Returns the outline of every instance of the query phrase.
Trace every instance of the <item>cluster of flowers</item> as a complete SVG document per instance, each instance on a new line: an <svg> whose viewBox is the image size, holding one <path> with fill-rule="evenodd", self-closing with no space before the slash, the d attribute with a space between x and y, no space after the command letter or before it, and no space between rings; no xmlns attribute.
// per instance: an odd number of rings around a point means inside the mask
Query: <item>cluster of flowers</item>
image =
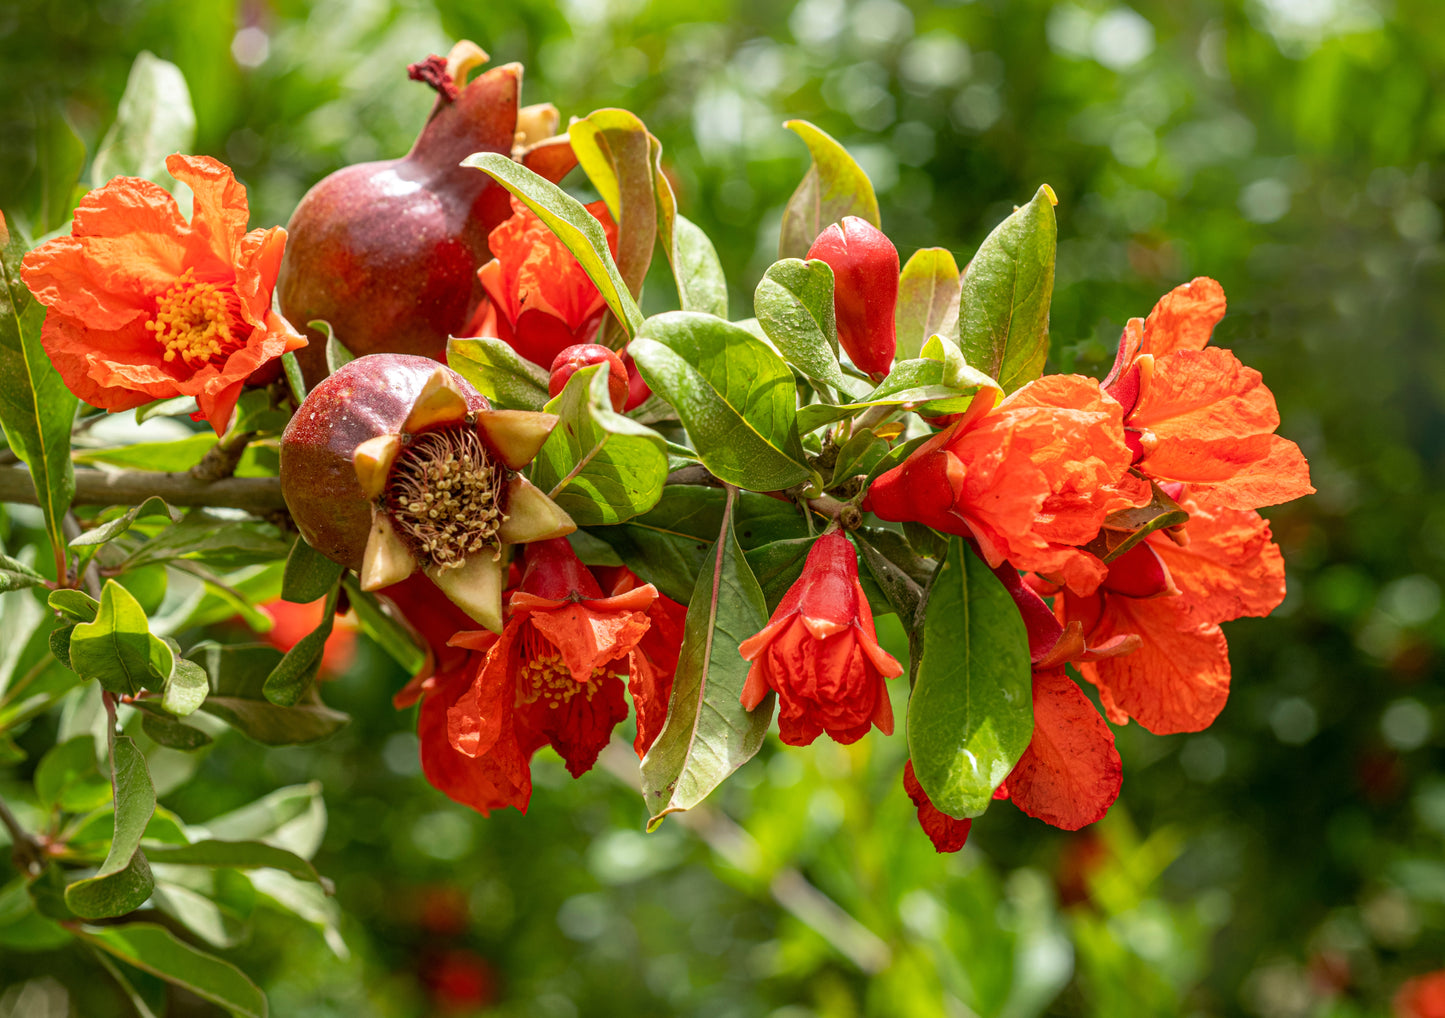
<svg viewBox="0 0 1445 1018"><path fill-rule="evenodd" d="M1166 733L1200 730L1219 714L1229 689L1229 660L1220 622L1269 613L1284 597L1283 561L1257 509L1309 493L1308 467L1296 445L1274 434L1279 414L1259 374L1208 341L1226 306L1220 285L1202 277L1167 294L1146 318L1129 321L1109 377L1045 375L1003 398L986 388L902 463L875 479L861 506L883 520L916 523L965 539L1002 580L1026 623L1033 669L1034 734L1030 747L995 795L1054 825L1074 830L1101 817L1119 792L1121 768L1112 733L1065 666L1095 686L1108 719ZM397 696L398 707L421 701L419 728L425 774L445 794L479 811L529 804L531 756L550 743L575 776L589 769L626 713L625 684L637 709L636 752L644 756L665 722L687 611L624 568L587 569L563 537L533 536L500 585L505 606L499 631L484 630L440 596L428 576L409 575L383 589L428 641L432 664ZM245 192L224 165L203 157L172 156L166 165L195 192L194 218L187 224L168 192L146 181L120 177L83 198L70 236L47 242L24 259L24 280L49 310L42 341L69 387L87 403L113 411L189 394L218 433L226 429L242 387L274 377L276 359L306 342L270 305L286 234L281 229L247 231ZM886 683L904 668L879 646L852 543L837 523L813 544L801 575L762 630L741 644L751 666L741 700L750 709L777 691L783 742L806 746L823 733L844 744L894 725ZM512 216L490 232L492 259L479 272L484 297L466 332L502 339L528 360L553 369L552 393L582 364L607 362L615 407L630 410L650 394L627 357L590 343L606 310L602 297L561 242L525 207L514 203ZM880 381L893 365L899 255L883 233L851 217L826 229L809 254L833 267L839 342L860 371ZM939 851L961 848L970 824L934 809L908 765L902 779ZM1122 551L1105 547L1109 533L1128 534L1143 507L1182 508L1188 521L1146 534ZM589 207L616 247L617 230L600 201Z"/></svg>

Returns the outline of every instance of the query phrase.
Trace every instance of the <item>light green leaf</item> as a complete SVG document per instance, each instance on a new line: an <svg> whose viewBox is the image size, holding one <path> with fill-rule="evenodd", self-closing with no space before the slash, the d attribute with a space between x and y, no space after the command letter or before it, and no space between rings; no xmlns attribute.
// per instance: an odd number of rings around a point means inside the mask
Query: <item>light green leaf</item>
<svg viewBox="0 0 1445 1018"><path fill-rule="evenodd" d="M164 683L162 705L165 710L178 717L186 716L195 712L203 703L209 691L209 681L205 670L195 662L176 656L171 673Z"/></svg>
<svg viewBox="0 0 1445 1018"><path fill-rule="evenodd" d="M964 365L950 365L939 359L924 357L896 362L888 377L864 399L843 405L811 404L801 407L797 415L798 432L803 434L875 406L895 406L906 409L915 409L930 415L957 413L967 409L979 390L1000 388L994 380Z"/></svg>
<svg viewBox="0 0 1445 1018"><path fill-rule="evenodd" d="M728 489L721 531L693 591L665 725L641 764L644 799L651 817L649 828L654 828L666 814L692 808L759 750L771 721L774 703L772 693L751 713L743 708L739 699L750 666L738 653L738 644L762 629L768 620L764 597L732 529L737 491Z"/></svg>
<svg viewBox="0 0 1445 1018"><path fill-rule="evenodd" d="M872 388L869 382L843 374L837 358L838 341L834 313L832 269L822 260L785 259L775 263L766 271L755 292L755 308L759 325L785 359L811 380L839 391L843 395L862 399Z"/></svg>
<svg viewBox="0 0 1445 1018"><path fill-rule="evenodd" d="M923 608L923 644L908 712L908 746L918 780L936 807L954 817L973 817L984 813L997 786L1004 781L1030 743L1033 727L1030 659L1025 626L1012 599L994 573L956 536L950 540L948 555L933 577Z"/></svg>
<svg viewBox="0 0 1445 1018"><path fill-rule="evenodd" d="M65 543L60 525L74 497L74 475L70 457L70 433L78 401L66 386L41 345L40 332L46 309L35 301L19 275L25 250L18 233L0 216L0 426L13 452L29 469L57 561L63 560Z"/></svg>
<svg viewBox="0 0 1445 1018"><path fill-rule="evenodd" d="M970 366L998 380L1007 394L1040 376L1049 351L1048 321L1054 278L1057 230L1052 189L1044 184L1027 204L1017 210L989 234L964 272L961 285L959 324L960 345Z"/></svg>
<svg viewBox="0 0 1445 1018"><path fill-rule="evenodd" d="M58 808L67 813L83 813L100 808L110 802L112 793L108 780L102 775L98 765L95 738L87 733L59 743L48 750L37 765L34 780L37 801L46 809Z"/></svg>
<svg viewBox="0 0 1445 1018"><path fill-rule="evenodd" d="M725 274L715 247L705 232L690 220L679 214L675 218L672 242L667 250L678 290L681 309L713 315L724 319L728 317L728 294Z"/></svg>
<svg viewBox="0 0 1445 1018"><path fill-rule="evenodd" d="M322 879L310 863L291 852L259 841L234 841L205 840L182 846L151 846L146 850L151 863L246 869L269 868L281 870L301 879L321 883Z"/></svg>
<svg viewBox="0 0 1445 1018"><path fill-rule="evenodd" d="M499 339L483 337L477 338L449 339L447 349L447 364L460 374L498 408L537 411L549 400L549 371L519 356L512 347Z"/></svg>
<svg viewBox="0 0 1445 1018"><path fill-rule="evenodd" d="M688 312L671 312L649 318L629 350L650 387L675 407L703 463L723 481L757 491L782 489L805 480L811 474L795 429L796 393L792 372L775 352L743 329L711 316Z"/></svg>
<svg viewBox="0 0 1445 1018"><path fill-rule="evenodd" d="M112 784L115 791L114 830L108 855L95 875L71 884L65 890L65 904L83 918L106 918L124 915L138 908L150 895L154 883L145 855L140 849L140 842L156 806L155 793L144 756L128 736L116 736L113 748Z"/></svg>
<svg viewBox="0 0 1445 1018"><path fill-rule="evenodd" d="M899 283L898 301L895 310L895 324L899 359L919 357L925 340L934 335L940 335L956 343L959 332L960 273L953 255L944 248L924 248L914 253L903 267Z"/></svg>
<svg viewBox="0 0 1445 1018"><path fill-rule="evenodd" d="M160 181L165 169L165 158L172 153L192 151L194 142L196 122L186 81L179 67L143 50L134 61L113 123L100 143L92 168L92 181L97 187L115 176L127 175Z"/></svg>
<svg viewBox="0 0 1445 1018"><path fill-rule="evenodd" d="M813 162L784 209L779 250L780 258L804 258L819 234L830 225L850 215L864 219L875 227L881 227L878 203L871 183L866 174L841 144L817 127L804 120L790 120L783 125L798 134L808 146Z"/></svg>
<svg viewBox="0 0 1445 1018"><path fill-rule="evenodd" d="M349 601L363 632L369 637L408 674L415 674L424 666L426 653L417 643L411 631L384 609L373 593L361 591L354 573L345 573L342 579Z"/></svg>
<svg viewBox="0 0 1445 1018"><path fill-rule="evenodd" d="M33 586L44 585L46 581L42 575L24 563L0 552L0 594Z"/></svg>
<svg viewBox="0 0 1445 1018"><path fill-rule="evenodd" d="M134 596L116 580L110 578L103 588L98 612L93 622L82 622L72 631L69 650L71 666L84 680L96 679L104 689L116 694L135 695L145 686L164 682L172 674L174 654L164 642L150 633L146 614Z"/></svg>
<svg viewBox="0 0 1445 1018"><path fill-rule="evenodd" d="M69 545L73 549L100 545L110 541L127 531L136 519L163 516L173 523L180 521L182 515L157 496L152 496L139 505L128 510L121 515L84 532L72 540Z"/></svg>
<svg viewBox="0 0 1445 1018"><path fill-rule="evenodd" d="M607 364L584 367L572 376L563 392L545 406L546 412L556 414L560 419L534 460L532 481L582 526L618 523L651 509L660 496L669 469L664 439L653 430L611 410Z"/></svg>
<svg viewBox="0 0 1445 1018"><path fill-rule="evenodd" d="M560 188L500 153L475 153L460 164L484 171L518 198L554 232L581 265L629 336L634 335L643 322L643 316L612 258L602 226L580 203Z"/></svg>
<svg viewBox="0 0 1445 1018"><path fill-rule="evenodd" d="M98 927L83 927L76 933L80 938L126 963L185 989L224 1008L237 1018L266 1018L268 1011L265 996L242 972L231 964L188 945L161 926L144 923L128 923L121 925Z"/></svg>

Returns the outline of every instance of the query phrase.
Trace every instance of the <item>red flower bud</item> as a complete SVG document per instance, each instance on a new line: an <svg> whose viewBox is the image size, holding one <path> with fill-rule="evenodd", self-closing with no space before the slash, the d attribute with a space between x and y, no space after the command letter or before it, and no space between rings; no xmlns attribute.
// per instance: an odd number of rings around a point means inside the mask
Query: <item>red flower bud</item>
<svg viewBox="0 0 1445 1018"><path fill-rule="evenodd" d="M607 363L609 367L608 388L612 409L621 412L628 400L629 382L627 369L616 353L598 344L587 343L569 346L558 353L550 367L549 394L554 397L561 393L570 379L579 369L601 363Z"/></svg>
<svg viewBox="0 0 1445 1018"><path fill-rule="evenodd" d="M785 596L765 628L739 645L742 658L753 662L741 696L742 705L751 711L764 699L770 689L778 691L780 702L780 736L789 745L808 745L824 732L845 745L862 737L874 724L886 734L892 734L893 718L884 679L902 674L902 665L879 647L870 608L859 583L856 552L846 537L836 531L818 539L806 558L802 574Z"/></svg>
<svg viewBox="0 0 1445 1018"><path fill-rule="evenodd" d="M830 226L815 241L806 257L824 261L833 269L835 315L841 345L856 366L876 379L886 375L891 368L896 350L895 314L900 276L899 256L892 242L879 230L860 218L849 216Z"/></svg>

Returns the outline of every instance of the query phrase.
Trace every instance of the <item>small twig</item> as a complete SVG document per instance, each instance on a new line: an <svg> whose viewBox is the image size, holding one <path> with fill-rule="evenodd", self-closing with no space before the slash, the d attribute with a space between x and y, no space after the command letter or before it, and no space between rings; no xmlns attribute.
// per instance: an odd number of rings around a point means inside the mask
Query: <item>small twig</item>
<svg viewBox="0 0 1445 1018"><path fill-rule="evenodd" d="M225 436L207 451L199 463L189 469L189 476L203 482L213 482L232 477L250 441L256 433L251 431Z"/></svg>
<svg viewBox="0 0 1445 1018"><path fill-rule="evenodd" d="M278 478L227 478L210 482L198 479L187 473L128 471L113 473L94 470L79 470L75 472L76 491L73 503L77 505L135 505L152 496L159 496L173 506L235 507L261 517L284 509L285 505ZM28 469L0 467L0 502L38 504Z"/></svg>
<svg viewBox="0 0 1445 1018"><path fill-rule="evenodd" d="M22 827L3 799L0 799L0 821L8 831L13 843L12 860L17 869L30 876L36 875L44 868L45 860L44 850L37 840Z"/></svg>
<svg viewBox="0 0 1445 1018"><path fill-rule="evenodd" d="M714 475L704 466L700 464L693 464L671 472L665 480L665 484L672 485L702 485L720 487L725 486L723 482Z"/></svg>
<svg viewBox="0 0 1445 1018"><path fill-rule="evenodd" d="M902 409L900 406L878 405L870 408L854 420L854 431L868 428L875 428L884 422Z"/></svg>

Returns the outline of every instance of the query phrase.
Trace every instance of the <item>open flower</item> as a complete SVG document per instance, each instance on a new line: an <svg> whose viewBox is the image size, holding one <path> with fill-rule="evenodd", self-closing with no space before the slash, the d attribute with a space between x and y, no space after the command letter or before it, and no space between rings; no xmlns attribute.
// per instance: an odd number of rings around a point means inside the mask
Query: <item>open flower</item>
<svg viewBox="0 0 1445 1018"><path fill-rule="evenodd" d="M520 473L538 452L557 421L556 415L496 409L461 376L425 357L375 353L347 363L314 388L288 424L281 443L280 474L283 495L300 532L313 548L358 572L363 590L374 591L400 583L419 569L476 622L498 633L502 628L502 596L508 546L559 537L576 529L570 517Z"/></svg>
<svg viewBox="0 0 1445 1018"><path fill-rule="evenodd" d="M1124 441L1121 406L1102 392L1094 379L1071 375L1051 375L1028 384L993 408L993 390L981 391L966 413L872 483L864 508L890 521L916 521L941 531L972 538L991 568L1006 560L1019 569L1061 577L1079 590L1093 590L1106 574L1103 562L1080 547L1094 539L1108 513L1148 500L1148 485L1127 473L1131 455Z"/></svg>
<svg viewBox="0 0 1445 1018"><path fill-rule="evenodd" d="M172 155L165 162L170 173L194 192L194 213L188 225L171 195L158 185L135 177L118 177L87 194L75 212L71 235L45 242L23 258L22 278L40 302L50 307L42 331L42 343L69 389L89 404L111 411L131 409L157 399L191 395L217 434L225 431L246 380L262 366L307 343L270 305L287 234L280 228L249 231L246 193L229 168L209 157Z"/></svg>
<svg viewBox="0 0 1445 1018"><path fill-rule="evenodd" d="M482 266L478 274L487 296L476 311L464 334L497 337L511 345L522 357L548 368L560 352L569 346L590 342L608 308L603 297L566 246L535 214L514 197L513 215L490 232L488 243L494 258ZM602 224L610 247L616 255L617 230L602 200L585 206Z"/></svg>
<svg viewBox="0 0 1445 1018"><path fill-rule="evenodd" d="M1225 296L1218 282L1202 276L1162 297L1146 320L1130 319L1122 336L1115 366L1102 385L1124 406L1127 435L1138 471L1159 482L1187 483L1196 495L1206 495L1212 504L1231 509L1252 509L1285 502L1313 492L1307 464L1297 445L1273 433L1280 423L1274 398L1259 372L1245 366L1229 351L1208 346L1214 327L1225 314Z"/></svg>
<svg viewBox="0 0 1445 1018"><path fill-rule="evenodd" d="M857 741L874 725L886 734L892 733L893 717L885 680L902 674L902 665L879 646L870 608L858 579L856 551L843 533L835 531L817 539L807 557L800 577L789 590L762 631L742 641L738 648L743 658L752 662L741 696L743 706L752 711L772 689L778 691L780 736L790 745L808 745L824 732L841 744Z"/></svg>
<svg viewBox="0 0 1445 1018"><path fill-rule="evenodd" d="M459 636L455 642L486 648L486 657L463 690L459 680L451 679L446 691L457 695L447 711L446 746L439 745L439 726L424 704L424 753L442 761L432 768L447 787L433 780L447 795L484 813L509 805L525 812L531 793L530 757L547 743L561 756L575 778L592 767L614 728L627 714L623 679L632 653L649 628L647 612L658 595L648 584L608 598L563 538L530 545L522 585L508 600L509 618L499 638L489 633ZM447 699L439 685L439 706Z"/></svg>
<svg viewBox="0 0 1445 1018"><path fill-rule="evenodd" d="M636 714L635 752L641 760L664 728L684 633L687 607L659 593L647 611L650 626L631 652L629 660L629 692L632 697ZM613 596L627 593L642 585L642 581L625 566L596 571L606 590Z"/></svg>

